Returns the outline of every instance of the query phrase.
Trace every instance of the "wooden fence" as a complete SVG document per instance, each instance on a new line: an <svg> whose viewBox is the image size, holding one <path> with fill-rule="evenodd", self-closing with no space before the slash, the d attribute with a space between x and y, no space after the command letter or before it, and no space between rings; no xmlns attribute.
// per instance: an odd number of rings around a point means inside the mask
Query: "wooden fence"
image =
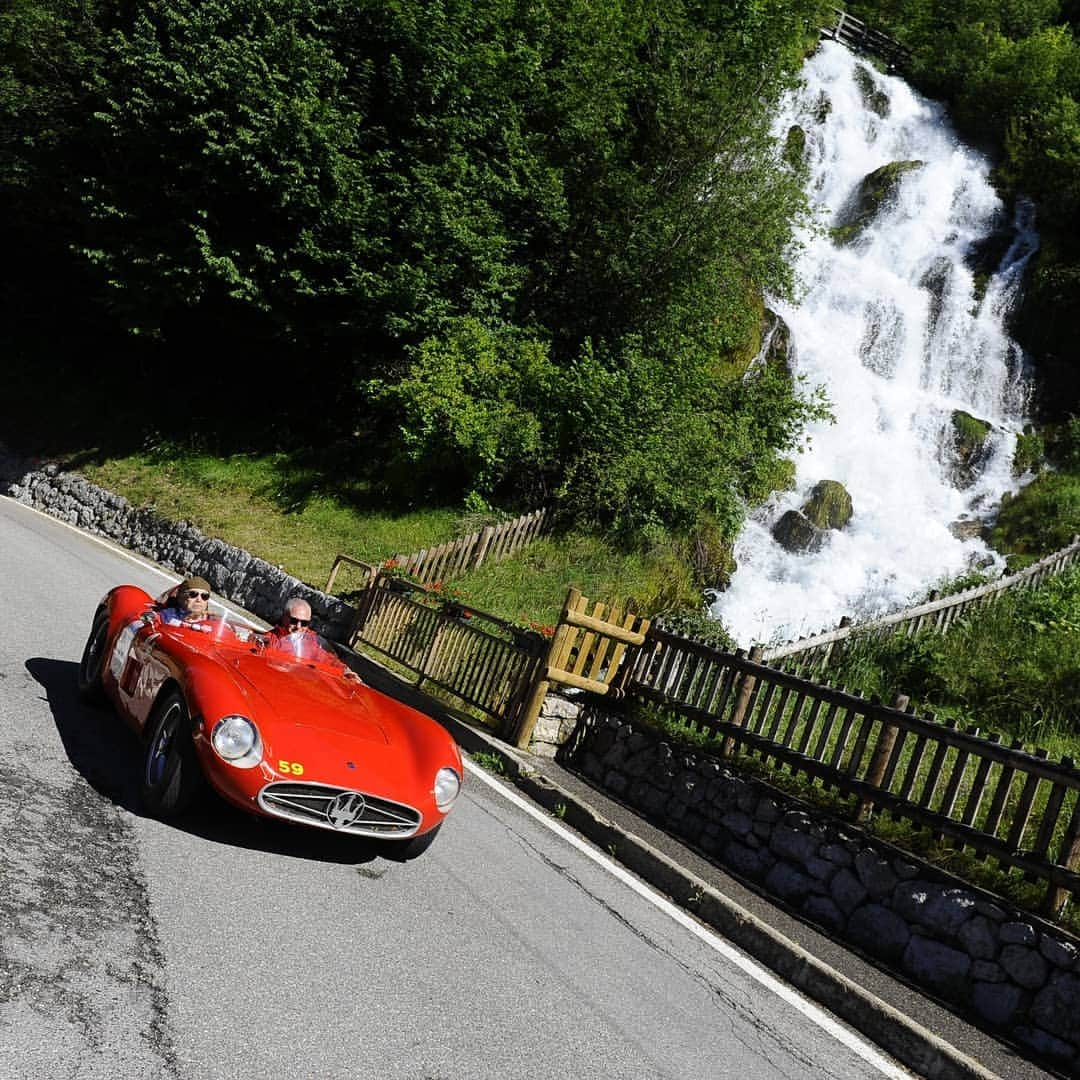
<svg viewBox="0 0 1080 1080"><path fill-rule="evenodd" d="M944 632L959 618L972 609L992 602L1010 589L1034 587L1080 561L1080 536L1075 536L1070 544L1020 571L983 585L944 597L932 599L922 604L877 619L855 624L846 619L835 629L783 644L762 647L759 654L762 660L772 663L782 660L796 664L803 674L824 669L855 635L901 633L909 637L923 630Z"/></svg>
<svg viewBox="0 0 1080 1080"><path fill-rule="evenodd" d="M878 56L887 62L891 68L903 68L911 61L911 52L898 41L870 27L864 22L834 6L833 11L838 19L833 26L821 29L821 36L838 41L854 51L868 53Z"/></svg>
<svg viewBox="0 0 1080 1080"><path fill-rule="evenodd" d="M1046 750L1027 751L1016 741L1005 747L996 733L982 738L977 729L957 730L954 722L940 724L930 715L917 717L901 698L888 707L878 700L811 682L767 665L653 628L633 659L626 691L671 705L692 727L722 738L721 753L750 755L858 799L857 816L863 819L875 805L930 830L938 840L947 837L954 843L1046 883L1043 911L1056 914L1070 894L1080 893L1080 775L1069 758L1050 763Z"/></svg>
<svg viewBox="0 0 1080 1080"><path fill-rule="evenodd" d="M508 621L442 598L407 581L375 572L361 597L350 645L371 647L416 675L416 686L426 683L437 686L489 717L504 734L517 725L548 644L541 634L521 629Z"/></svg>
<svg viewBox="0 0 1080 1080"><path fill-rule="evenodd" d="M396 566L418 581L426 584L441 580L447 580L479 567L486 561L500 561L528 545L540 536L548 519L548 510L540 509L497 526L487 526L463 538L409 554L399 554L392 557Z"/></svg>

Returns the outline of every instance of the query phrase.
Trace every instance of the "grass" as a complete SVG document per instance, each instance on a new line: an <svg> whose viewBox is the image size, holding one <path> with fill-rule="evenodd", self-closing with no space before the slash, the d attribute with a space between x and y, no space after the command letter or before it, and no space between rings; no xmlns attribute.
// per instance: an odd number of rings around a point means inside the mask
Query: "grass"
<svg viewBox="0 0 1080 1080"><path fill-rule="evenodd" d="M484 751L476 751L471 754L472 759L480 766L486 770L497 775L506 775L506 768L503 757L496 753Z"/></svg>
<svg viewBox="0 0 1080 1080"><path fill-rule="evenodd" d="M460 514L448 508L393 512L363 504L366 492L361 482L350 487L339 479L334 492L323 491L316 474L282 454L214 456L193 451L166 456L156 451L142 451L118 458L77 463L84 477L123 496L137 506L151 506L167 518L191 520L209 535L219 537L272 563L312 585L321 588L338 551L373 563L453 538Z"/></svg>
<svg viewBox="0 0 1080 1080"><path fill-rule="evenodd" d="M222 457L168 445L104 459L92 453L71 456L68 463L93 482L122 495L136 506L151 506L167 518L192 520L203 531L249 551L314 586L323 587L337 552L373 563L452 540L478 528L475 515L451 507L391 511L381 506L362 480L340 475L328 478L313 467L285 454L238 454ZM572 585L590 599L646 611L700 602L688 570L669 551L619 551L599 537L572 533L540 540L508 560L489 564L451 583L472 607L507 619L554 624ZM346 592L358 584L357 572L344 567L335 584L335 591Z"/></svg>

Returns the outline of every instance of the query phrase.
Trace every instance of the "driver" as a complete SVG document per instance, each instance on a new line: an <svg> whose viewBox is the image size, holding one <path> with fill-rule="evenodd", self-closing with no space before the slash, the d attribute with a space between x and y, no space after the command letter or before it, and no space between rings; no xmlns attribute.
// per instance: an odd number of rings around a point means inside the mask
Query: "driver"
<svg viewBox="0 0 1080 1080"><path fill-rule="evenodd" d="M301 597L292 597L287 602L278 623L266 635L267 648L314 660L339 672L347 680L362 682L359 675L342 662L334 652L323 645L318 635L311 628L312 614L310 604Z"/></svg>
<svg viewBox="0 0 1080 1080"><path fill-rule="evenodd" d="M211 594L210 584L203 577L189 577L162 596L158 601L164 605L159 613L162 624L171 626L182 626L190 629L210 630L209 602Z"/></svg>

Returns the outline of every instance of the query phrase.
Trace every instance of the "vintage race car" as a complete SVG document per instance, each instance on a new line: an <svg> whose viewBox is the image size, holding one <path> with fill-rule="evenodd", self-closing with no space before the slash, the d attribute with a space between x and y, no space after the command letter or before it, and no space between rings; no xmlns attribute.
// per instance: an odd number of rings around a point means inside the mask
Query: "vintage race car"
<svg viewBox="0 0 1080 1080"><path fill-rule="evenodd" d="M426 849L457 799L463 778L461 755L452 736L434 720L364 685L344 667L326 643L309 630L280 641L224 616L211 616L197 628L167 624L158 604L140 588L124 585L110 590L97 609L78 670L79 695L86 701L111 701L126 722L145 739L142 793L147 810L163 819L183 812L206 781L227 801L251 813L393 843L395 851L409 858Z"/></svg>

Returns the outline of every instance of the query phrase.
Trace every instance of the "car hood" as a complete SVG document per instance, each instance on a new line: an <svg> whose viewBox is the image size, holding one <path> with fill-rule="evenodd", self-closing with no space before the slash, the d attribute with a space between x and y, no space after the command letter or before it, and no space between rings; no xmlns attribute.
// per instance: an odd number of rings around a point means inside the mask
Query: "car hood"
<svg viewBox="0 0 1080 1080"><path fill-rule="evenodd" d="M251 705L252 717L260 727L295 724L313 731L322 731L337 738L345 737L389 746L400 739L401 732L369 689L312 665L269 658L264 655L226 653L218 658L231 673Z"/></svg>

